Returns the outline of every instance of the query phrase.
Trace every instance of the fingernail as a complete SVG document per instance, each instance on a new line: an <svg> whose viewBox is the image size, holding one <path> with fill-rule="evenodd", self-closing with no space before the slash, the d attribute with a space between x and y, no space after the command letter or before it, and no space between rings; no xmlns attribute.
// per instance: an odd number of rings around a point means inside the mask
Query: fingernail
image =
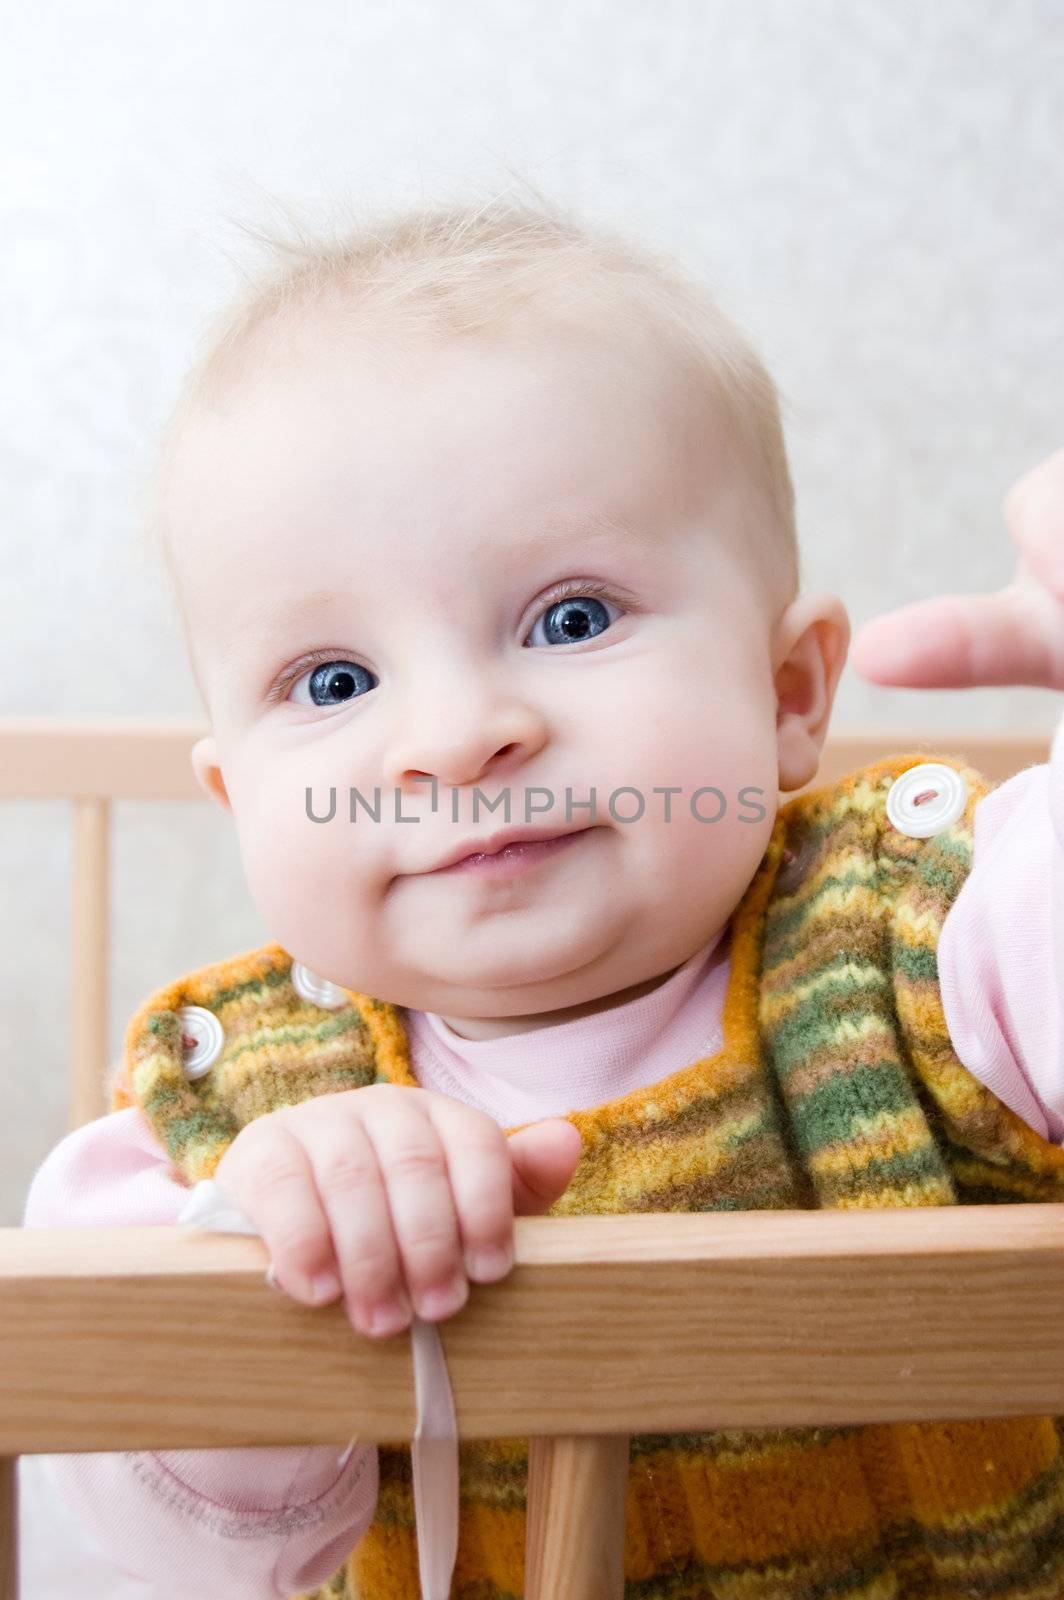
<svg viewBox="0 0 1064 1600"><path fill-rule="evenodd" d="M435 1320L447 1317L464 1305L468 1295L468 1287L464 1275L460 1275L447 1284L416 1295L415 1302L418 1313L424 1320Z"/></svg>
<svg viewBox="0 0 1064 1600"><path fill-rule="evenodd" d="M341 1291L341 1285L337 1276L332 1270L328 1269L313 1276L309 1285L311 1297L315 1305L334 1299Z"/></svg>
<svg viewBox="0 0 1064 1600"><path fill-rule="evenodd" d="M411 1308L405 1296L400 1296L394 1301L386 1302L373 1308L368 1318L371 1335L379 1337L398 1332L408 1325Z"/></svg>
<svg viewBox="0 0 1064 1600"><path fill-rule="evenodd" d="M513 1252L511 1248L492 1247L467 1252L465 1256L466 1270L470 1277L478 1281L495 1279L506 1275L513 1265Z"/></svg>
<svg viewBox="0 0 1064 1600"><path fill-rule="evenodd" d="M278 1280L275 1265L272 1261L268 1267L265 1274L265 1282L276 1292L283 1295L287 1293Z"/></svg>

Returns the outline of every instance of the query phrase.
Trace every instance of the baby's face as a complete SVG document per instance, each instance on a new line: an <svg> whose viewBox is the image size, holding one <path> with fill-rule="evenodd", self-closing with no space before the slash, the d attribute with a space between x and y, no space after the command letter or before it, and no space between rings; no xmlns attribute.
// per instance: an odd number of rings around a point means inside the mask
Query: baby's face
<svg viewBox="0 0 1064 1600"><path fill-rule="evenodd" d="M719 933L752 877L771 833L779 792L770 613L743 543L758 536L742 470L729 464L719 432L668 373L642 370L600 343L540 335L526 342L462 339L422 347L399 377L339 340L197 421L182 441L167 505L190 634L213 731L193 757L200 780L232 809L250 893L273 938L319 976L392 1002L463 1019L528 1018L593 1001L672 970ZM533 852L520 870L437 869L457 849L525 825L549 835L580 829L563 848ZM351 789L381 809L376 822L361 803L350 821Z"/></svg>

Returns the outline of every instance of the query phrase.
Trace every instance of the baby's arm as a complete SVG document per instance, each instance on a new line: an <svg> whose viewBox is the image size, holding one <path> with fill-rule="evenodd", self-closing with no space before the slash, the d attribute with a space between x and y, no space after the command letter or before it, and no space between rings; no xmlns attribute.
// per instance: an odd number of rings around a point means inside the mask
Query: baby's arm
<svg viewBox="0 0 1064 1600"><path fill-rule="evenodd" d="M944 922L937 953L943 1007L954 1048L966 1067L1042 1136L1064 1145L1064 716L1054 733L1049 762L1024 769L979 802L975 810L975 842L972 868Z"/></svg>
<svg viewBox="0 0 1064 1600"><path fill-rule="evenodd" d="M325 1582L341 1567L375 1515L378 1479L376 1446L356 1444L342 1470L338 1467L339 1445L56 1454L44 1457L46 1474L110 1557L127 1573L203 1600L274 1600ZM136 1107L111 1113L69 1134L49 1153L31 1182L24 1209L24 1227L173 1225L190 1192L170 1177L168 1158ZM190 1346L189 1382L195 1382L194 1347Z"/></svg>

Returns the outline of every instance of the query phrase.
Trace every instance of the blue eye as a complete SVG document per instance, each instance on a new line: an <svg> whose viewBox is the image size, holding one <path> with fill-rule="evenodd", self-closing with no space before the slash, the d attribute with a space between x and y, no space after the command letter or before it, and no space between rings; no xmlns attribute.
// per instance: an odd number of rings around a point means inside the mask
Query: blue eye
<svg viewBox="0 0 1064 1600"><path fill-rule="evenodd" d="M529 637L530 641L558 644L574 643L596 636L610 626L611 618L603 600L578 592L552 603L537 621ZM536 631L544 623L546 638L540 641L535 641Z"/></svg>
<svg viewBox="0 0 1064 1600"><path fill-rule="evenodd" d="M313 705L320 708L332 707L343 704L359 696L377 680L361 665L336 658L321 664L307 673L302 674L292 685L290 696L296 703ZM297 698L295 691L306 682L310 699Z"/></svg>

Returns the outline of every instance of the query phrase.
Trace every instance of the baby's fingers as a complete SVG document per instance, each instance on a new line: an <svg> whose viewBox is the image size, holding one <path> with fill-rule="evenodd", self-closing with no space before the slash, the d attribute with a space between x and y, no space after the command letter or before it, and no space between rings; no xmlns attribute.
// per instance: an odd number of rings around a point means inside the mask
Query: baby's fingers
<svg viewBox="0 0 1064 1600"><path fill-rule="evenodd" d="M578 1128L566 1118L553 1117L517 1129L507 1140L512 1169L511 1173L515 1212L520 1215L540 1215L547 1211L569 1186L582 1153L583 1142Z"/></svg>
<svg viewBox="0 0 1064 1600"><path fill-rule="evenodd" d="M271 1257L270 1277L274 1285L290 1296L316 1306L336 1298L341 1288L334 1267L328 1220L320 1203L309 1159L298 1138L277 1119L266 1134L257 1127L254 1139L237 1137L214 1172L217 1183L231 1195L265 1241Z"/></svg>
<svg viewBox="0 0 1064 1600"><path fill-rule="evenodd" d="M373 1089L356 1091L361 1097L359 1114L315 1123L307 1148L321 1202L326 1214L349 1318L364 1334L394 1333L409 1320L409 1307L403 1300L402 1264L377 1147L367 1123L373 1121ZM404 1127L412 1114L397 1109L398 1103L392 1097L383 1103L383 1120L387 1125L397 1118Z"/></svg>
<svg viewBox="0 0 1064 1600"><path fill-rule="evenodd" d="M1029 685L1064 689L1064 606L1036 581L1021 559L1017 575L1008 587L990 594L952 594L914 602L870 621L857 632L850 653L850 664L873 682L914 687L963 688L994 685Z"/></svg>
<svg viewBox="0 0 1064 1600"><path fill-rule="evenodd" d="M406 1094L400 1103L390 1098L363 1107L364 1127L373 1144L384 1181L406 1289L419 1316L427 1320L439 1320L456 1312L469 1296L463 1260L463 1233L455 1205L482 1204L483 1187L478 1176L484 1168L484 1158L477 1144L479 1133L469 1131L485 1119L434 1094ZM429 1113L429 1105L440 1109L438 1125Z"/></svg>
<svg viewBox="0 0 1064 1600"><path fill-rule="evenodd" d="M441 1095L429 1095L423 1102L426 1114L436 1130L448 1165L448 1175L455 1206L462 1268L474 1282L491 1282L505 1276L513 1266L513 1178L509 1143L503 1131L488 1116Z"/></svg>
<svg viewBox="0 0 1064 1600"><path fill-rule="evenodd" d="M1025 474L1013 484L1005 498L1003 512L1007 528L1023 559L1047 590L1064 603L1064 447Z"/></svg>

